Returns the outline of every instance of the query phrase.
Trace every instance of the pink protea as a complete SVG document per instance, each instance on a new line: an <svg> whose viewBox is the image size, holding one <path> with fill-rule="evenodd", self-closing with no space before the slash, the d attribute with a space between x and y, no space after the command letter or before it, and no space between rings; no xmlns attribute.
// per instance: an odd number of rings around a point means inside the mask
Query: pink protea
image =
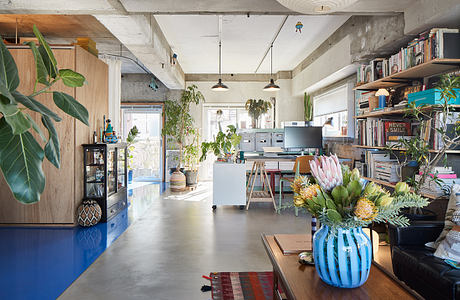
<svg viewBox="0 0 460 300"><path fill-rule="evenodd" d="M310 161L311 172L317 181L320 186L326 191L330 191L335 187L342 184L343 182L341 166L338 159L336 155L332 155L330 156L322 156L319 160L316 156L315 159Z"/></svg>

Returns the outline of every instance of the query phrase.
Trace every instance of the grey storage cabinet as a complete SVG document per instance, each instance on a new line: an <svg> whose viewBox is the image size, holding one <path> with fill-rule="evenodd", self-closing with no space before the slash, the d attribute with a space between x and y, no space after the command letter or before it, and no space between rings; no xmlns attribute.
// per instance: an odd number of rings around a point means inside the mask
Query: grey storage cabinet
<svg viewBox="0 0 460 300"><path fill-rule="evenodd" d="M272 135L272 141L271 146L274 147L279 147L284 148L284 132L273 132Z"/></svg>
<svg viewBox="0 0 460 300"><path fill-rule="evenodd" d="M242 137L240 144L240 150L243 151L253 152L256 151L255 140L255 132L243 132L239 133Z"/></svg>
<svg viewBox="0 0 460 300"><path fill-rule="evenodd" d="M261 152L263 151L263 147L270 147L271 145L271 132L256 132L255 137L255 139L256 151Z"/></svg>

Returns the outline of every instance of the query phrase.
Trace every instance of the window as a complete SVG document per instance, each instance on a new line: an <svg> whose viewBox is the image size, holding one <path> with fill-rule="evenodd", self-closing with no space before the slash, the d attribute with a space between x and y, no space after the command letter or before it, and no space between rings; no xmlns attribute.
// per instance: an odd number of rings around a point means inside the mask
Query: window
<svg viewBox="0 0 460 300"><path fill-rule="evenodd" d="M349 84L344 85L314 97L313 99L314 107L314 126L323 126L329 119L331 124L324 126L323 132L323 136L328 137L332 137L353 136L353 129L351 127L352 123L349 118L353 116L353 112L349 109L349 105L354 101L350 96L352 90Z"/></svg>

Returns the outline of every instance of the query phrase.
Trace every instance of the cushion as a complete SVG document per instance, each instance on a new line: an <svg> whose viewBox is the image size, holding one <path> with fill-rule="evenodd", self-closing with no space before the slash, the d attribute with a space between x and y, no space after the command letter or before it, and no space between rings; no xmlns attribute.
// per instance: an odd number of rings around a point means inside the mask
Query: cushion
<svg viewBox="0 0 460 300"><path fill-rule="evenodd" d="M445 218L445 221L444 228L440 235L436 240L433 247L437 248L445 238L450 230L452 229L455 224L452 220L453 215L456 210L457 201L459 201L460 203L460 185L455 184L454 186L453 184L452 190L447 207ZM459 197L456 196L459 195Z"/></svg>

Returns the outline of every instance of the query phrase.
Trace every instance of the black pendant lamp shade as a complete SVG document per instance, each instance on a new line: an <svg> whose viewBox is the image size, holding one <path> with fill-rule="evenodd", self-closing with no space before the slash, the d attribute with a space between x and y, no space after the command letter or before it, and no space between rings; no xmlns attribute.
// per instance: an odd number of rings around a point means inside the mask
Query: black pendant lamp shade
<svg viewBox="0 0 460 300"><path fill-rule="evenodd" d="M273 44L271 44L270 51L270 76L271 78L269 84L268 84L262 89L265 91L276 91L280 90L280 88L279 86L275 84L272 74L272 70L273 60L272 61L273 55L272 51L273 47Z"/></svg>
<svg viewBox="0 0 460 300"><path fill-rule="evenodd" d="M219 76L218 83L211 87L213 88L210 88L214 91L228 91L229 88L224 84L222 83L221 74L221 41L219 41Z"/></svg>

